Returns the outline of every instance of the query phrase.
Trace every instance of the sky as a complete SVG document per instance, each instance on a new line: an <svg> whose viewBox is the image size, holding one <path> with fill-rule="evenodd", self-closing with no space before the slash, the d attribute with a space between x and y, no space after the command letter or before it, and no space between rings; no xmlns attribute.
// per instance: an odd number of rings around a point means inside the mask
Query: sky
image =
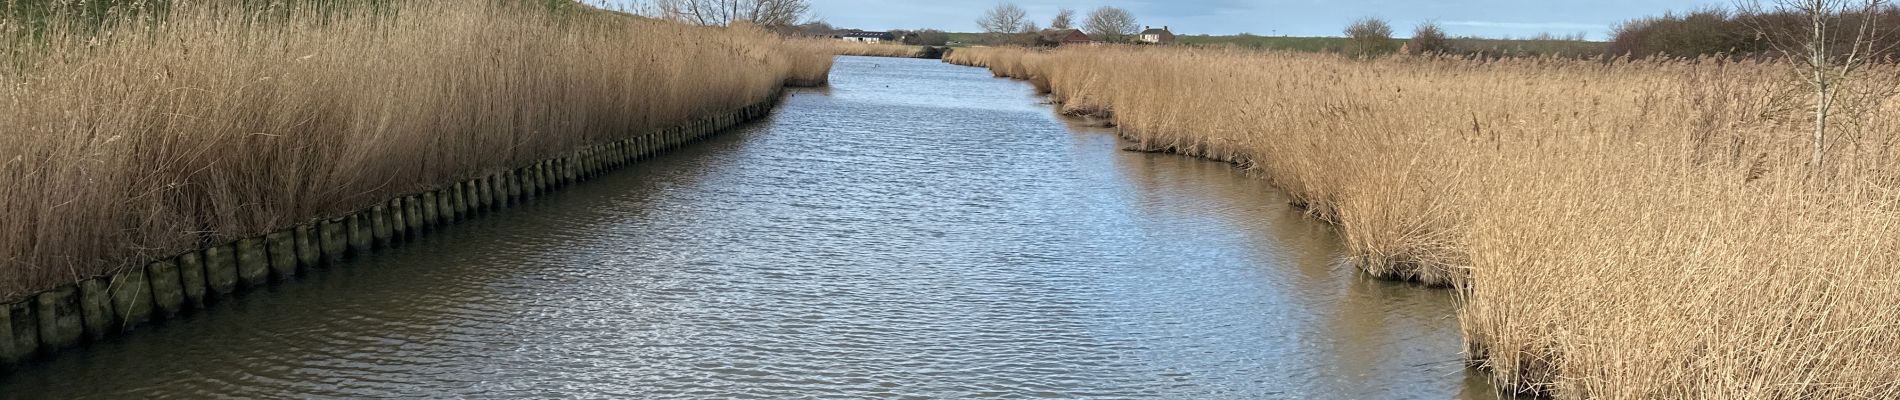
<svg viewBox="0 0 1900 400"><path fill-rule="evenodd" d="M1527 37L1543 33L1563 34L1586 33L1591 39L1606 39L1613 26L1630 19L1709 6L1733 4L1733 0L1101 0L1089 2L1042 0L1010 0L1028 11L1031 18L1045 27L1059 8L1066 7L1078 10L1078 20L1090 10L1104 5L1126 8L1145 26L1166 26L1178 34L1241 34L1301 36L1339 36L1346 25L1360 17L1375 16L1391 22L1398 36L1407 36L1416 24L1435 20L1452 36ZM932 28L958 32L979 32L975 20L987 9L998 5L998 0L810 0L814 16L839 27L872 30Z"/></svg>

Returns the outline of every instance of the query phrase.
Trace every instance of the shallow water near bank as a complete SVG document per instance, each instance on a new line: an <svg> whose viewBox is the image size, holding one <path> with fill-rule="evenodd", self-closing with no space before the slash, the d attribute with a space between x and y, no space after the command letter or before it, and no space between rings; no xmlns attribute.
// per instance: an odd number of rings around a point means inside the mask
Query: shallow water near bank
<svg viewBox="0 0 1900 400"><path fill-rule="evenodd" d="M392 251L224 302L202 312L64 355L0 379L5 398L526 396L559 394L647 398L994 398L998 397L1207 398L1490 398L1489 388L1460 362L1458 329L1451 292L1375 280L1334 263L1343 252L1330 228L1303 218L1273 188L1225 164L1169 155L1122 152L1114 135L1056 117L1026 83L990 78L988 71L925 60L841 57L827 88L795 91L768 120L518 207L469 222Z"/></svg>

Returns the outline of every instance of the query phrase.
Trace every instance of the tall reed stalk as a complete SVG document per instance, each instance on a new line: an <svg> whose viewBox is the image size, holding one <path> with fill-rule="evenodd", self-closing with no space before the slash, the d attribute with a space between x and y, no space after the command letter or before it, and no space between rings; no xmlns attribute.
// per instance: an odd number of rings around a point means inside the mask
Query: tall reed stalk
<svg viewBox="0 0 1900 400"><path fill-rule="evenodd" d="M161 18L133 24L14 24L0 26L14 43L0 72L0 301L217 242L262 234L316 217L340 213L454 180L495 172L582 146L765 100L787 81L819 81L828 71L831 55L787 46L784 40L760 30L691 27L595 10L552 11L541 2L416 0L360 13L337 14L334 2L272 2L267 14L216 5L235 2L178 3Z"/></svg>
<svg viewBox="0 0 1900 400"><path fill-rule="evenodd" d="M1122 133L1140 148L1227 160L1259 171L1321 219L1338 223L1349 249L1348 262L1377 275L1450 286L1459 291L1468 356L1504 388L1571 398L1900 398L1900 251L1900 108L1882 103L1855 124L1826 171L1810 171L1800 99L1781 66L1759 62L1513 59L1497 61L1409 57L1359 61L1336 56L1209 49L1106 47L1037 52L1018 49L962 49L946 60L1034 82L1070 113L1112 116ZM1888 65L1880 76L1893 79L1900 67Z"/></svg>

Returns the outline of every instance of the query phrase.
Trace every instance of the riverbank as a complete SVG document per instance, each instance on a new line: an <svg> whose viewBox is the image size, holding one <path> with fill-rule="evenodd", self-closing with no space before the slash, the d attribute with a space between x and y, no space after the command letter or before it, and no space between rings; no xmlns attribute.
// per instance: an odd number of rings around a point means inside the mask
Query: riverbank
<svg viewBox="0 0 1900 400"><path fill-rule="evenodd" d="M1777 64L1684 62L1612 63L1545 60L1470 61L1438 58L1395 58L1359 62L1334 56L1205 49L1110 47L1033 52L1016 49L959 49L945 61L990 68L995 75L1029 80L1059 103L1061 112L1110 118L1137 149L1218 159L1259 171L1317 218L1338 224L1348 241L1349 263L1378 276L1456 287L1462 298L1459 314L1471 363L1489 370L1500 387L1567 398L1881 398L1900 394L1900 329L1885 321L1900 319L1900 286L1881 278L1899 272L1900 246L1889 232L1900 225L1896 204L1895 115L1891 105L1868 113L1850 146L1832 153L1825 169L1808 168L1801 123Z"/></svg>
<svg viewBox="0 0 1900 400"><path fill-rule="evenodd" d="M0 73L0 130L0 210L0 297L8 310L0 361L15 361L105 336L192 306L400 241L399 237L530 193L761 115L787 84L824 82L832 55L806 51L762 30L690 27L590 9L560 9L492 2L476 5L426 1L375 9L273 8L273 14L247 14L205 5L174 7L162 23L63 24L56 15L35 36L9 30L5 38L18 46Z"/></svg>
<svg viewBox="0 0 1900 400"><path fill-rule="evenodd" d="M97 398L356 398L568 396L590 398L1305 398L1494 400L1479 374L1457 362L1461 342L1452 293L1375 280L1328 264L1342 249L1334 229L1306 220L1265 182L1216 162L1122 151L1113 134L1054 117L1028 84L990 78L986 71L915 59L838 57L830 88L790 90L768 118L538 199L530 206L494 213L350 263L242 297L0 378L9 400Z"/></svg>

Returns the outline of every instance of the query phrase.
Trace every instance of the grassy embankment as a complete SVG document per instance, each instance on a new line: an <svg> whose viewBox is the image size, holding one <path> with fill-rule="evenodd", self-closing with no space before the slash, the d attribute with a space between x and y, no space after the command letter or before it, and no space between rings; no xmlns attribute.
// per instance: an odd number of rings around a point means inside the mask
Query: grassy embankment
<svg viewBox="0 0 1900 400"><path fill-rule="evenodd" d="M1553 38L1509 39L1475 38L1455 38L1450 40L1450 47L1463 54L1484 54L1498 56L1595 56L1604 54L1608 43ZM1293 37L1243 35L1184 35L1176 37L1179 44L1199 46L1231 46L1251 49L1325 53L1339 53L1345 49L1348 39L1341 37ZM1393 49L1403 45L1408 39L1393 39Z"/></svg>
<svg viewBox="0 0 1900 400"><path fill-rule="evenodd" d="M594 143L765 100L787 82L822 82L832 57L756 30L690 27L590 9L562 8L562 2L473 2L424 0L348 8L335 1L228 2L207 2L134 12L95 3L20 11L29 2L9 3L0 34L8 53L0 56L0 301L232 239L255 236L315 218L358 209L435 185L490 173Z"/></svg>
<svg viewBox="0 0 1900 400"><path fill-rule="evenodd" d="M1521 59L1481 62L1444 58L1400 57L1361 62L1324 54L1144 47L1108 47L1035 52L1013 49L964 49L947 61L990 68L998 75L1027 79L1059 101L1063 112L1110 116L1137 148L1228 160L1259 171L1321 219L1337 224L1349 250L1348 262L1375 275L1454 286L1461 294L1460 317L1470 358L1504 388L1576 398L1895 398L1900 391L1900 264L1900 109L1891 103L1864 110L1866 118L1842 128L1824 168L1809 167L1804 99L1782 65L1707 61L1600 62Z"/></svg>
<svg viewBox="0 0 1900 400"><path fill-rule="evenodd" d="M804 39L816 45L828 48L830 53L839 55L885 57L914 58L922 56L925 50L924 46L903 45L895 44L877 44L850 42L832 39Z"/></svg>
<svg viewBox="0 0 1900 400"><path fill-rule="evenodd" d="M1609 43L1554 38L1501 39L1485 38L1455 38L1450 40L1452 47L1462 53L1478 53L1501 56L1594 56L1604 54ZM1241 34L1237 35L1177 35L1178 44L1203 47L1223 47L1228 46L1259 50L1273 50L1318 53L1335 53L1342 52L1348 40L1343 37L1312 37L1266 36ZM950 33L950 40L967 44L982 43L983 33ZM1393 48L1404 44L1408 39L1393 39Z"/></svg>

